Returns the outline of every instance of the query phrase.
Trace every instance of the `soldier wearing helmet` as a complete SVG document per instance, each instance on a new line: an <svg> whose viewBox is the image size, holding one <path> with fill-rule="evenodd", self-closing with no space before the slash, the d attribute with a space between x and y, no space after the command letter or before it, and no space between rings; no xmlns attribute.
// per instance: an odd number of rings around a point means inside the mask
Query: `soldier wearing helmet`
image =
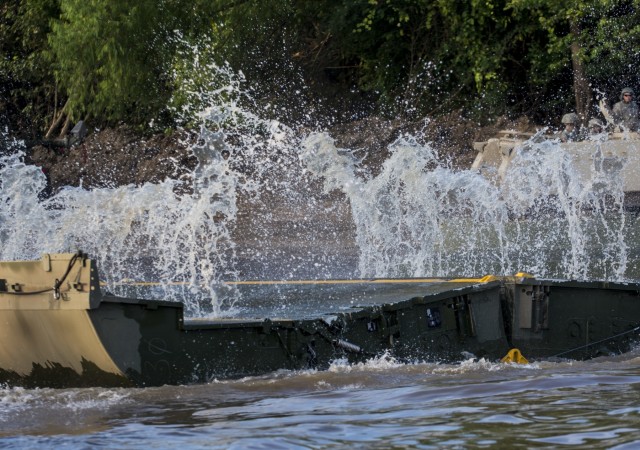
<svg viewBox="0 0 640 450"><path fill-rule="evenodd" d="M604 131L606 131L606 127L603 122L596 118L591 118L588 123L588 139L598 141L604 141L608 139L608 134Z"/></svg>
<svg viewBox="0 0 640 450"><path fill-rule="evenodd" d="M638 104L633 100L634 96L634 91L628 86L621 90L620 101L615 104L612 111L614 121L618 125L629 131L637 131L639 127L638 114Z"/></svg>
<svg viewBox="0 0 640 450"><path fill-rule="evenodd" d="M593 135L594 134L599 134L603 132L605 127L603 123L598 119L597 118L593 118L588 122L589 134Z"/></svg>
<svg viewBox="0 0 640 450"><path fill-rule="evenodd" d="M565 128L560 132L559 139L563 142L579 141L578 127L579 119L576 113L568 113L563 116L561 121Z"/></svg>

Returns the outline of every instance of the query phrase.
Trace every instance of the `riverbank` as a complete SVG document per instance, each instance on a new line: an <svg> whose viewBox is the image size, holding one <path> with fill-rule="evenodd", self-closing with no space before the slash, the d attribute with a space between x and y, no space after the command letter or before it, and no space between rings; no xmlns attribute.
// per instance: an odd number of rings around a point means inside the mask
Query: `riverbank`
<svg viewBox="0 0 640 450"><path fill-rule="evenodd" d="M190 148L196 137L184 131L177 130L170 134L159 134L147 137L123 125L122 127L99 130L92 130L82 142L68 148L36 145L26 151L28 162L41 167L48 176L52 193L65 186L81 186L86 189L105 187L114 187L131 184L157 183L169 178L178 180L188 176L197 165L197 160ZM438 150L441 158L454 168L469 168L475 156L471 143L493 137L498 130L505 128L531 130L531 125L524 119L513 121L500 117L490 124L482 126L472 120L461 118L459 112L435 119L412 122L384 119L375 116L353 122L336 125L327 130L339 147L356 150L363 155L363 163L375 169L388 156L387 147L404 133L418 136Z"/></svg>

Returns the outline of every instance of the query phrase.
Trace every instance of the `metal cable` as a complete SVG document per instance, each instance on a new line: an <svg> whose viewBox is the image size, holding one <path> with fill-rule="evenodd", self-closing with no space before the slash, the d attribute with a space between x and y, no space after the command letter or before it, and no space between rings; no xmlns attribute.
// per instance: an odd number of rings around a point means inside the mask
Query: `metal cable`
<svg viewBox="0 0 640 450"><path fill-rule="evenodd" d="M596 345L609 340L614 339L627 334L640 331L640 325L633 328L624 332L619 333L600 340L583 345L552 356L550 357L553 358L558 357L572 352L586 348L591 346Z"/></svg>
<svg viewBox="0 0 640 450"><path fill-rule="evenodd" d="M70 260L66 270L61 279L56 279L53 287L37 291L21 292L2 292L5 294L20 296L35 295L48 292L50 291L54 291L54 293L58 293L56 297L57 299L59 296L59 291L60 287L67 277L74 265L78 258L82 257L83 255L82 251L77 251Z"/></svg>

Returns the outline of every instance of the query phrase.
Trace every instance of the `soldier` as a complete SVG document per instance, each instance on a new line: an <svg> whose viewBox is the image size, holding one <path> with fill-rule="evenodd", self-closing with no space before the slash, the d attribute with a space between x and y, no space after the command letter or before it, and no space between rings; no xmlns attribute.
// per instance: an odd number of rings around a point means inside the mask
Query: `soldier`
<svg viewBox="0 0 640 450"><path fill-rule="evenodd" d="M590 135L601 134L604 130L604 125L599 119L595 118L589 120L588 124L589 132Z"/></svg>
<svg viewBox="0 0 640 450"><path fill-rule="evenodd" d="M633 100L634 92L629 86L621 90L620 101L615 104L612 112L615 123L626 130L633 131L638 131L638 104Z"/></svg>
<svg viewBox="0 0 640 450"><path fill-rule="evenodd" d="M591 118L588 123L588 139L594 141L604 141L608 139L608 135L605 131L605 126L600 120L596 118Z"/></svg>
<svg viewBox="0 0 640 450"><path fill-rule="evenodd" d="M562 142L569 142L576 141L580 140L577 127L579 120L577 114L573 113L568 113L563 116L561 121L565 128L560 132L559 137Z"/></svg>

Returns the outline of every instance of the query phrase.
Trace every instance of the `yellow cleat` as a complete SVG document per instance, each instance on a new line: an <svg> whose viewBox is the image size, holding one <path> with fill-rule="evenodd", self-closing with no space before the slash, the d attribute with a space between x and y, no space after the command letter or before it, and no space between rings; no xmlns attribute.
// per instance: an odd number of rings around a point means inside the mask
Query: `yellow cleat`
<svg viewBox="0 0 640 450"><path fill-rule="evenodd" d="M501 359L501 363L511 363L524 364L528 364L528 360L523 356L519 349L515 348L508 351L506 356Z"/></svg>

